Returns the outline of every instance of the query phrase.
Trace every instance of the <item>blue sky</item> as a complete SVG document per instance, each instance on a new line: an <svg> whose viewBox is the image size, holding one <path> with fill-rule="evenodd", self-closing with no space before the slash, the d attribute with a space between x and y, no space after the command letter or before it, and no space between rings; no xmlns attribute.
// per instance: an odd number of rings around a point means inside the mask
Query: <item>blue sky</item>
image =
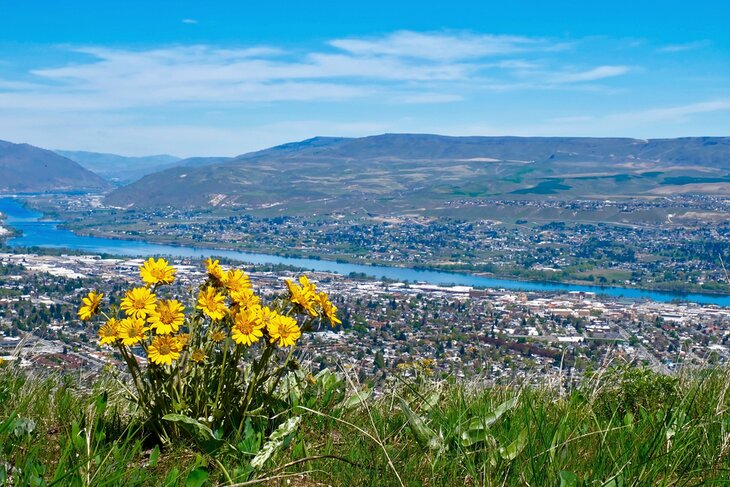
<svg viewBox="0 0 730 487"><path fill-rule="evenodd" d="M87 150L134 155L168 153L181 156L232 155L317 135L360 136L388 132L420 132L461 135L623 136L645 138L730 134L730 2L720 1L542 1L356 2L334 1L247 2L241 1L0 1L0 139L33 144L49 148Z"/></svg>

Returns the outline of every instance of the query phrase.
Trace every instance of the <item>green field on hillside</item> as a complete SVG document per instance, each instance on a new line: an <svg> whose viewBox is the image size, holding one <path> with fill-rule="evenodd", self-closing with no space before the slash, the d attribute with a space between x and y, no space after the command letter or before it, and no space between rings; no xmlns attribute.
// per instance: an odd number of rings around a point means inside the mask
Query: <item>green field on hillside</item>
<svg viewBox="0 0 730 487"><path fill-rule="evenodd" d="M417 362L392 373L389 384L377 398L363 392L344 374L319 373L301 390L296 405L283 414L300 425L272 448L270 457L256 469L250 463L274 432L252 421L229 448L207 446L194 436L161 448L152 439L119 386L108 375L95 379L35 374L4 365L0 371L0 485L347 485L351 486L500 485L723 485L730 481L730 394L730 371L726 368L685 371L673 377L659 376L647 370L620 367L601 370L579 387L566 387L565 376L544 377L532 383L492 384L476 381L464 383L430 376L427 362Z"/></svg>

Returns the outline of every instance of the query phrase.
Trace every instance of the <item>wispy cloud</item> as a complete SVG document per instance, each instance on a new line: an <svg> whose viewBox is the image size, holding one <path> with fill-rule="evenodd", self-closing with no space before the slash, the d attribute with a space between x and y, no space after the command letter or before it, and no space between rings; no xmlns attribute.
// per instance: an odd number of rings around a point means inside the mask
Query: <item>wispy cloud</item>
<svg viewBox="0 0 730 487"><path fill-rule="evenodd" d="M556 73L549 77L549 81L560 84L561 83L571 83L593 81L622 75L629 72L630 68L626 66L610 66L599 66L588 70L572 72Z"/></svg>
<svg viewBox="0 0 730 487"><path fill-rule="evenodd" d="M697 41L677 44L673 44L664 46L657 49L657 52L669 53L673 53L686 51L693 50L709 46L712 43L708 40L699 40Z"/></svg>
<svg viewBox="0 0 730 487"><path fill-rule="evenodd" d="M624 66L587 66L583 69L569 71L554 62L529 60L525 56L560 51L570 47L570 43L542 38L450 32L423 33L407 31L400 31L378 37L334 39L319 48L304 52L281 49L275 46L254 46L232 49L206 45L173 46L144 50L136 50L95 46L71 48L73 52L89 56L60 67L39 67L29 72L37 81L35 88L24 81L23 87L13 85L14 80L4 80L0 88L0 107L18 109L66 109L73 107L78 110L129 108L180 103L236 103L298 101L331 101L375 97L393 103L443 103L462 100L465 92L490 90L499 91L501 85L522 89L590 82L623 74L629 70ZM526 76L539 75L542 84L519 82ZM458 93L450 86L458 82Z"/></svg>
<svg viewBox="0 0 730 487"><path fill-rule="evenodd" d="M198 24L198 21L195 19L190 18L186 18L181 21L184 24Z"/></svg>
<svg viewBox="0 0 730 487"><path fill-rule="evenodd" d="M730 110L730 99L719 99L702 102L669 107L664 107L611 114L605 117L612 120L627 121L635 123L641 123L666 120L668 119L677 120L681 120L689 116L699 114Z"/></svg>
<svg viewBox="0 0 730 487"><path fill-rule="evenodd" d="M509 55L523 52L550 51L568 48L568 43L550 41L545 39L520 36L474 34L426 33L407 31L399 31L383 37L368 39L355 38L334 40L329 43L335 47L359 56L389 56L444 61L475 59L491 56Z"/></svg>
<svg viewBox="0 0 730 487"><path fill-rule="evenodd" d="M665 107L660 107L638 110L611 113L603 115L581 115L552 118L553 123L572 125L573 124L591 124L618 123L626 125L636 125L657 122L682 121L693 115L724 111L730 111L730 99L716 99L695 103Z"/></svg>

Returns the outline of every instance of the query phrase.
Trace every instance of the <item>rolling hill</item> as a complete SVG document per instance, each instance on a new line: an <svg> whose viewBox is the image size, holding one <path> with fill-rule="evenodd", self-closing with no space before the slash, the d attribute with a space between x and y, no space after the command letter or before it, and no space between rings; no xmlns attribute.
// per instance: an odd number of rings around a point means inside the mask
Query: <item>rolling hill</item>
<svg viewBox="0 0 730 487"><path fill-rule="evenodd" d="M146 176L139 181L113 191L106 199L109 204L122 207L187 206L228 206L248 208L280 207L299 212L310 212L323 207L333 211L360 208L371 210L422 208L461 198L549 198L648 196L686 192L727 193L730 188L730 137L712 137L644 140L625 138L517 137L453 137L412 134L387 134L360 138L334 138L320 137L283 145L200 167L177 167Z"/></svg>
<svg viewBox="0 0 730 487"><path fill-rule="evenodd" d="M111 185L101 177L69 159L53 152L26 144L17 144L0 140L0 193L20 193L62 191L101 191L110 189Z"/></svg>

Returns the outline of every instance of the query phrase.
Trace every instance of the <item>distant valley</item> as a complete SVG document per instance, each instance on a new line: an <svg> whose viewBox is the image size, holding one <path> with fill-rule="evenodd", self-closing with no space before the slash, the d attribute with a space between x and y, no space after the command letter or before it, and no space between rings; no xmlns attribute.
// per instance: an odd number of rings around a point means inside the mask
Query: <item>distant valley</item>
<svg viewBox="0 0 730 487"><path fill-rule="evenodd" d="M158 155L135 157L104 153L81 151L56 150L55 152L76 162L87 169L118 185L129 184L147 175L177 166L188 166L192 167L225 161L229 158L221 157L200 157L184 159L169 155Z"/></svg>

